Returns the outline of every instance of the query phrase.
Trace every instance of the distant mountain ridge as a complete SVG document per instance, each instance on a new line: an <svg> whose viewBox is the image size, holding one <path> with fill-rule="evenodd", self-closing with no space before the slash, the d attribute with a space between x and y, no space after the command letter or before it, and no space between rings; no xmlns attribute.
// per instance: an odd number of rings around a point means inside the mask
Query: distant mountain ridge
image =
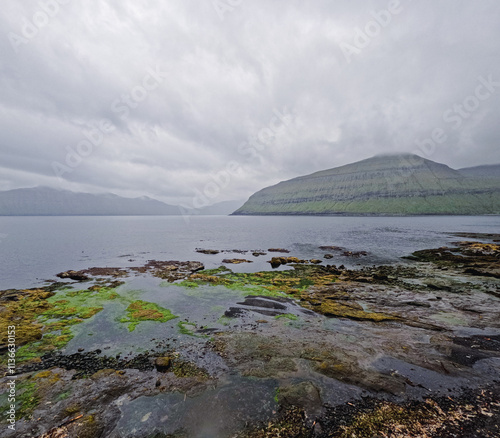
<svg viewBox="0 0 500 438"><path fill-rule="evenodd" d="M482 172L477 168L468 168L457 171L443 164L437 163L412 154L377 156L354 163L291 179L263 189L252 195L246 203L232 214L241 215L347 214L379 214L396 215L441 214L500 214L500 176L495 176L496 166L491 167L490 177L484 178L476 176Z"/></svg>
<svg viewBox="0 0 500 438"><path fill-rule="evenodd" d="M495 178L500 179L500 163L495 165L485 165L459 169L458 171L463 175L474 178L486 179Z"/></svg>
<svg viewBox="0 0 500 438"><path fill-rule="evenodd" d="M100 194L80 193L43 187L17 189L0 192L0 216L27 216L92 215L170 215L193 214L230 214L241 202L236 205L231 201L220 203L194 211L183 209L145 196L137 198L127 198L112 194Z"/></svg>

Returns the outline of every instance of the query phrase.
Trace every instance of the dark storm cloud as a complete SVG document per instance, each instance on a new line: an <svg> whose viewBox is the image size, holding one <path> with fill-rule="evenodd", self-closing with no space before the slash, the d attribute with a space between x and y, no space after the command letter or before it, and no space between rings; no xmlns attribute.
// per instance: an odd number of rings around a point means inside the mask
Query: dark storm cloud
<svg viewBox="0 0 500 438"><path fill-rule="evenodd" d="M413 152L456 168L484 163L500 162L498 115L500 108L500 7L496 0L473 2L451 0L433 1L295 1L235 0L123 1L79 2L68 0L6 1L0 13L0 153L0 189L41 184L81 191L107 191L134 196L146 194L174 203L192 204L194 197L208 189L210 202L245 197L264 186L302 174L333 167L385 152Z"/></svg>

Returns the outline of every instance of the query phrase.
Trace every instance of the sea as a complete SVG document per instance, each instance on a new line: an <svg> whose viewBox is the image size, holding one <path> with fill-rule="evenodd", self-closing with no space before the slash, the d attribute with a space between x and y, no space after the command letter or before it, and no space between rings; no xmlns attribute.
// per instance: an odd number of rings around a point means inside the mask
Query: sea
<svg viewBox="0 0 500 438"><path fill-rule="evenodd" d="M149 260L201 261L207 269L220 266L224 258L244 258L252 262L230 266L235 272L252 272L271 269L268 260L280 253L268 253L269 248L281 248L290 251L289 255L305 259L320 258L324 263L355 267L393 263L405 263L404 257L417 250L445 246L455 241L465 239L453 236L453 232L483 233L500 233L500 216L421 216L415 217L273 216L81 216L31 217L0 217L0 290L36 287L57 279L56 274L70 269L77 270L93 267L123 267L142 266ZM337 246L349 251L366 251L368 255L357 257L344 256L343 251L334 251L332 260L323 260L326 251L319 246ZM214 249L222 252L216 254L200 254L196 249ZM254 251L265 251L267 255L253 256Z"/></svg>

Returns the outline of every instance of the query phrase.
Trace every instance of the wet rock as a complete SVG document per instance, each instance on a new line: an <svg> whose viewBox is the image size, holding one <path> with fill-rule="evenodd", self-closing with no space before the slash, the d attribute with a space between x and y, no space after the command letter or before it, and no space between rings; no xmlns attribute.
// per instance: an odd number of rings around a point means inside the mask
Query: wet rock
<svg viewBox="0 0 500 438"><path fill-rule="evenodd" d="M158 372L167 372L171 366L172 362L171 358L167 356L163 357L157 357L155 360L155 366Z"/></svg>
<svg viewBox="0 0 500 438"><path fill-rule="evenodd" d="M327 259L332 259L334 256L332 254L328 253L324 255L324 258Z"/></svg>
<svg viewBox="0 0 500 438"><path fill-rule="evenodd" d="M150 272L153 276L164 279L170 282L185 279L189 276L198 271L204 269L204 265L200 262L196 261L165 261L149 260L145 266L141 268L129 268L141 273L146 272Z"/></svg>
<svg viewBox="0 0 500 438"><path fill-rule="evenodd" d="M404 305L408 305L410 306L421 307L430 308L431 306L429 303L420 301L405 301L400 304Z"/></svg>
<svg viewBox="0 0 500 438"><path fill-rule="evenodd" d="M343 251L344 249L344 248L337 246L329 245L331 246L320 246L319 249L327 251Z"/></svg>
<svg viewBox="0 0 500 438"><path fill-rule="evenodd" d="M300 264L307 263L307 260L298 259L297 257L272 257L274 258L267 262L271 264L272 268L276 268L283 264L284 265L290 263L295 263Z"/></svg>
<svg viewBox="0 0 500 438"><path fill-rule="evenodd" d="M342 254L342 256L351 257L357 257L366 256L369 254L365 251L344 251Z"/></svg>
<svg viewBox="0 0 500 438"><path fill-rule="evenodd" d="M76 353L69 355L65 355L60 352L53 352L45 354L41 357L39 362L31 363L19 366L15 372L19 374L46 369L53 367L57 367L68 370L75 370L76 372L73 378L78 378L91 375L101 370L108 369L118 370L129 369L137 369L142 371L151 370L154 368L152 360L150 355L145 353L137 355L131 359L127 360L122 360L112 357L100 356L101 350L100 349L85 353Z"/></svg>
<svg viewBox="0 0 500 438"><path fill-rule="evenodd" d="M314 264L318 264L322 263L322 261L318 259L312 259L311 258L310 263Z"/></svg>
<svg viewBox="0 0 500 438"><path fill-rule="evenodd" d="M272 248L268 249L268 252L274 252L287 253L291 252L289 250L281 248Z"/></svg>
<svg viewBox="0 0 500 438"><path fill-rule="evenodd" d="M223 258L222 263L227 264L233 264L248 263L252 263L252 261L245 259L234 258L232 259L224 259Z"/></svg>
<svg viewBox="0 0 500 438"><path fill-rule="evenodd" d="M287 306L273 300L269 300L262 298L255 297L247 297L244 302L238 303L236 304L247 306L259 307L263 308L272 309L286 310Z"/></svg>
<svg viewBox="0 0 500 438"><path fill-rule="evenodd" d="M285 407L295 406L304 409L307 413L311 415L319 413L322 408L322 402L319 389L311 382L302 382L300 383L279 387L278 398L279 404Z"/></svg>
<svg viewBox="0 0 500 438"><path fill-rule="evenodd" d="M195 251L199 253L213 255L218 254L221 252L218 250L208 249L196 248Z"/></svg>
<svg viewBox="0 0 500 438"><path fill-rule="evenodd" d="M82 271L78 271L70 270L68 271L62 272L57 274L56 276L63 279L69 279L77 281L87 281L91 278Z"/></svg>
<svg viewBox="0 0 500 438"><path fill-rule="evenodd" d="M255 257L257 257L263 255L267 255L267 253L262 251L255 251L251 253L253 254L252 255Z"/></svg>
<svg viewBox="0 0 500 438"><path fill-rule="evenodd" d="M224 316L230 318L235 318L240 317L246 314L247 312L247 310L235 307L230 307L229 309L225 311Z"/></svg>

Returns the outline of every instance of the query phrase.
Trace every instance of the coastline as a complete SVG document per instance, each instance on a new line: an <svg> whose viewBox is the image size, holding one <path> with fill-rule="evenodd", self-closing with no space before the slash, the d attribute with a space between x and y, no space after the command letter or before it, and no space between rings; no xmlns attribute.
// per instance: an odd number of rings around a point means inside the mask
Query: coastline
<svg viewBox="0 0 500 438"><path fill-rule="evenodd" d="M497 314L500 278L498 268L499 234L461 233L455 246L418 251L411 255L410 265L393 264L353 269L328 264L328 260L300 260L281 247L267 253L269 260L292 269L237 274L228 267L233 263L246 263L243 258L228 259L225 268L206 270L200 262L153 261L138 267L99 268L60 272L60 281L32 289L1 291L4 324L16 322L18 347L15 374L18 386L16 436L50 437L62 432L77 436L195 436L205 428L215 428L217 435L247 437L284 436L369 436L399 427L403 437L429 430L464 436L479 428L485 437L498 433L500 327ZM347 251L332 245L323 247L325 252ZM200 418L191 423L188 412ZM364 257L349 250L349 257ZM1 370L9 372L6 361ZM1 380L3 389L8 375Z"/></svg>

